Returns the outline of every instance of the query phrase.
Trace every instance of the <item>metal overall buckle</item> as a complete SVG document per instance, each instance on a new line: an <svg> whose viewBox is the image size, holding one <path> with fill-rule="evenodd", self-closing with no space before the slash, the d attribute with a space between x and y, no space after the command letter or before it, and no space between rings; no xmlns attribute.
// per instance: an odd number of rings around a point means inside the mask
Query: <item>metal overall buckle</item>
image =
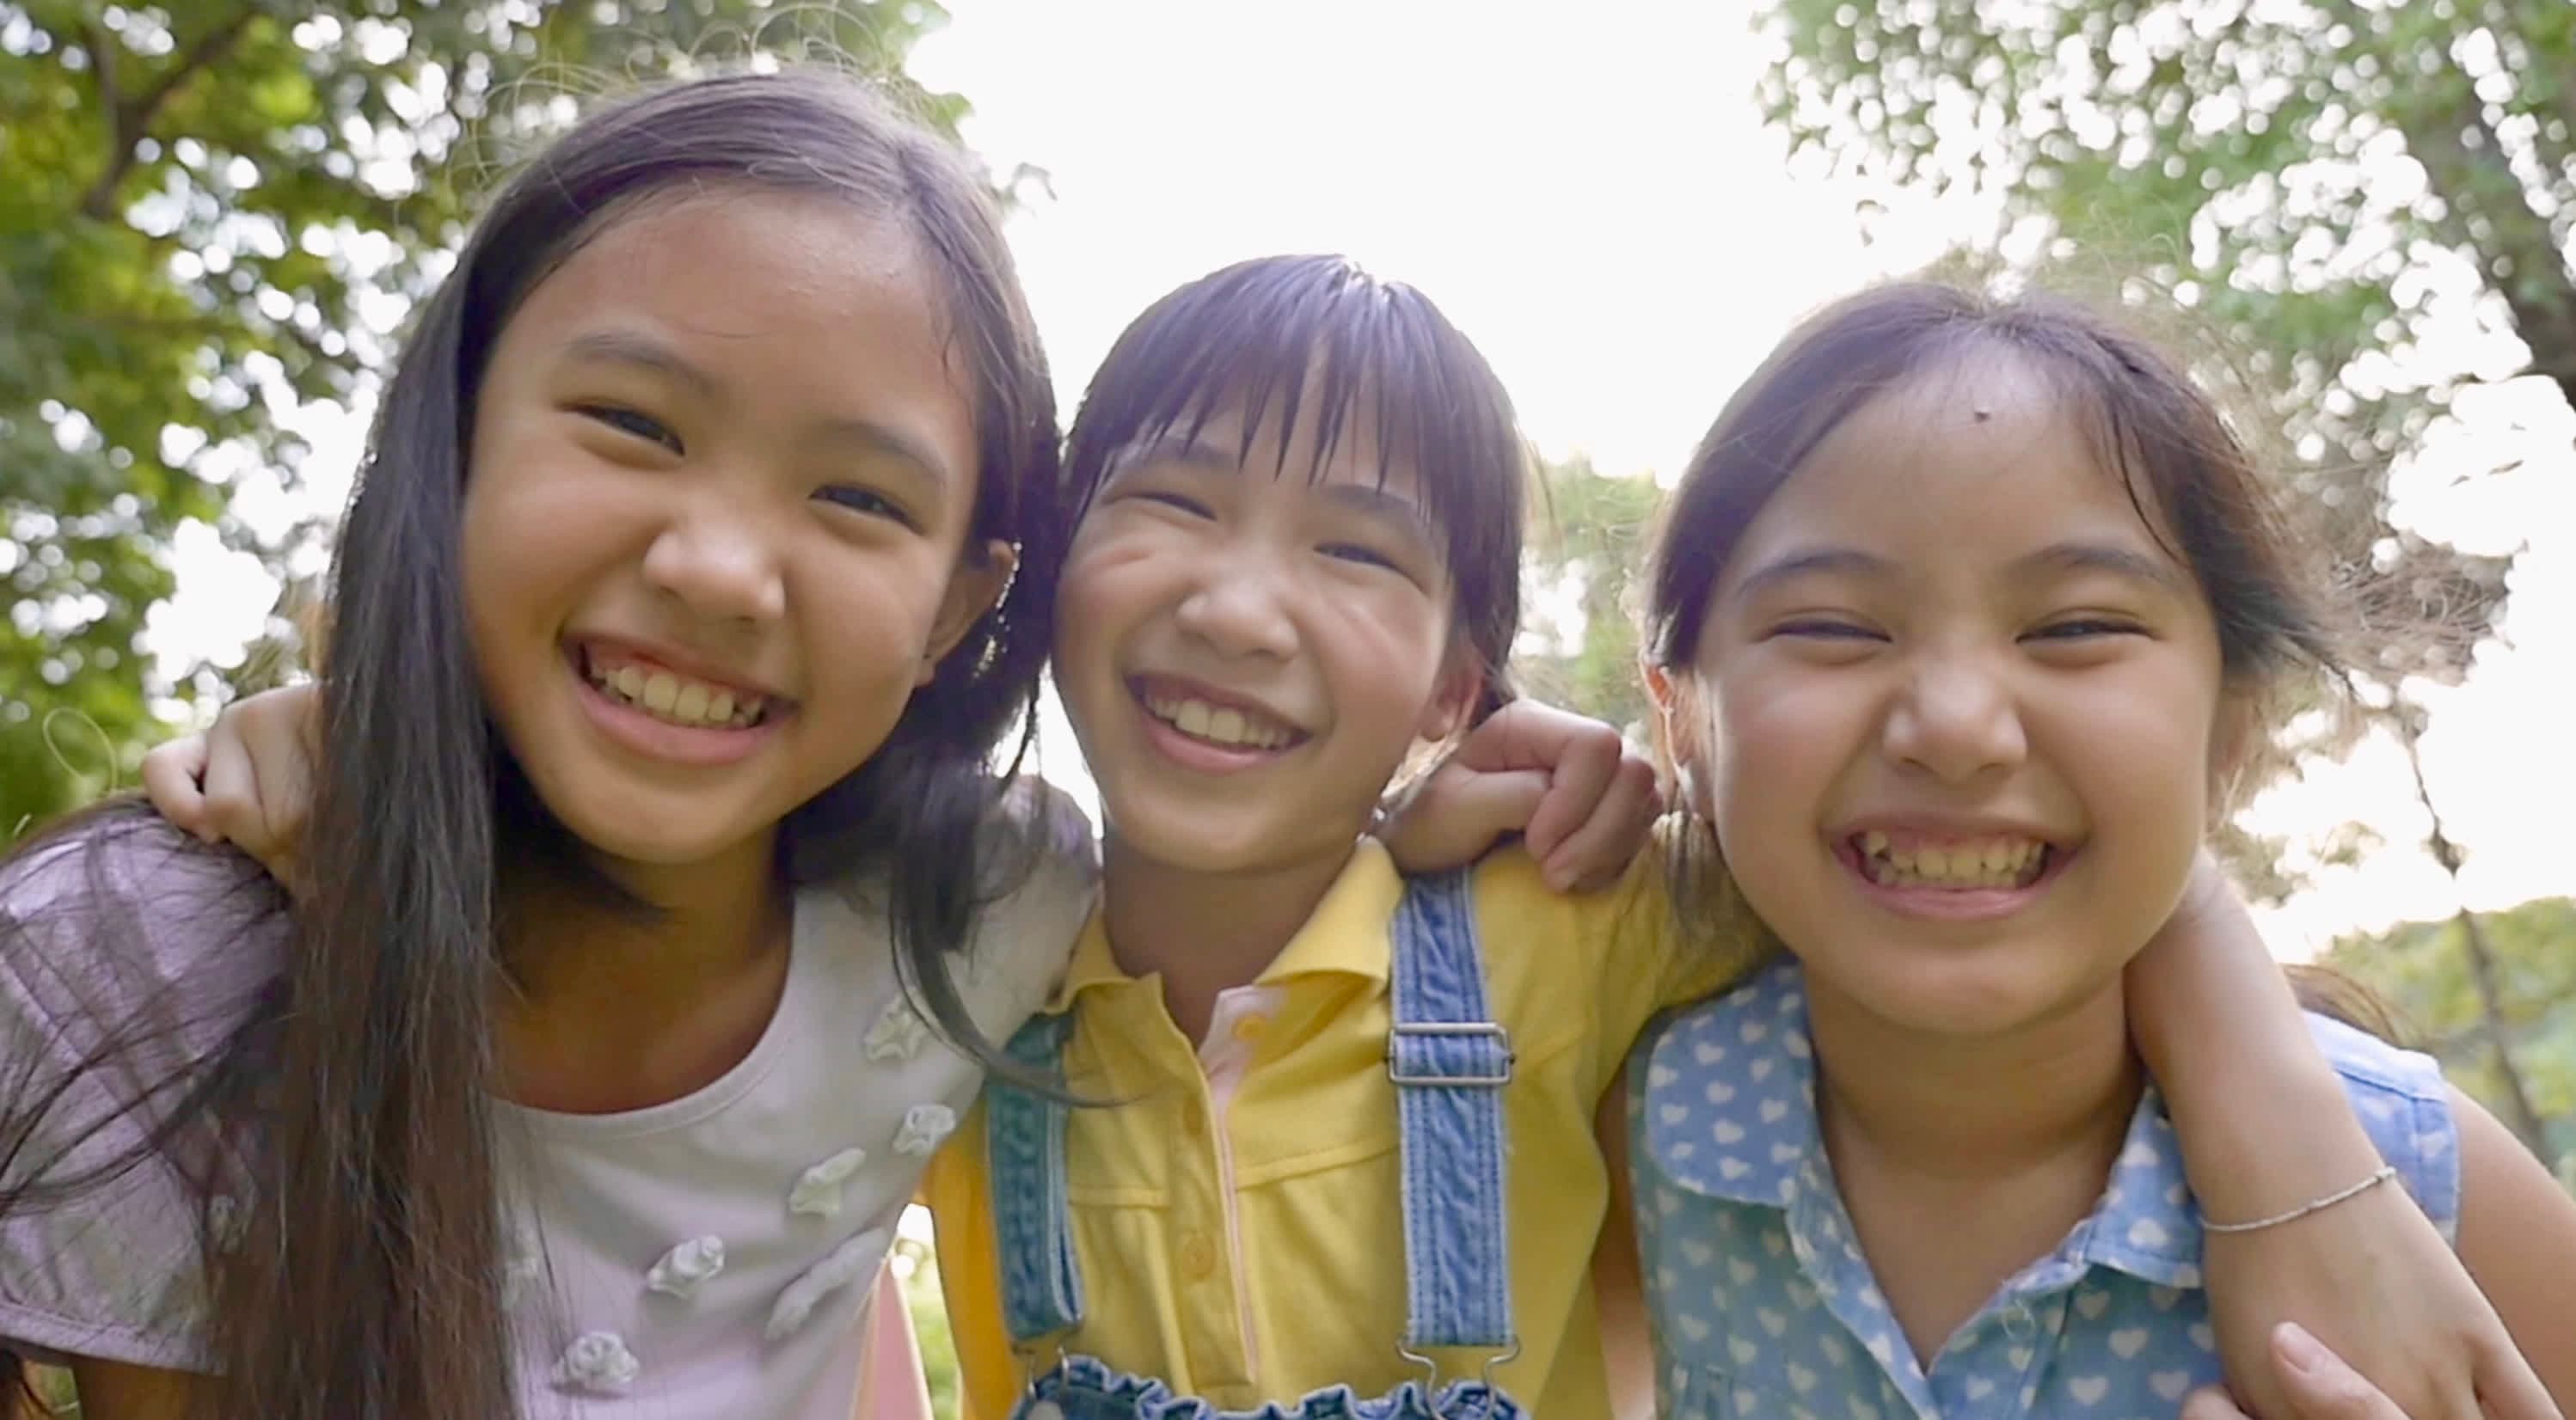
<svg viewBox="0 0 2576 1420"><path fill-rule="evenodd" d="M1500 1087L1512 1082L1517 1058L1505 1028L1496 1022L1395 1022L1390 1028L1387 1050L1387 1067L1390 1081L1399 1086L1471 1086ZM1503 1063L1498 1073L1479 1075L1418 1075L1405 1073L1399 1065L1399 1040L1407 1035L1434 1037L1481 1037L1495 1039L1503 1048Z"/></svg>
<svg viewBox="0 0 2576 1420"><path fill-rule="evenodd" d="M1043 1353L1037 1346L1022 1343L1013 1345L1011 1349L1028 1379L1023 1388L1022 1420L1064 1420L1063 1408L1053 1401L1039 1398L1039 1388L1047 1380L1054 1379L1061 1382L1069 1373L1069 1355L1060 1341L1055 1348L1055 1360L1053 1366L1042 1371L1037 1364Z"/></svg>
<svg viewBox="0 0 2576 1420"><path fill-rule="evenodd" d="M1507 1340L1503 1348L1488 1355L1479 1368L1478 1383L1482 1392L1481 1401L1461 1411L1463 1417L1488 1415L1498 1408L1495 1401L1501 1393L1494 1380L1494 1371L1521 1356L1522 1346L1515 1334ZM1400 1357L1422 1369L1425 1374L1423 1394L1425 1409L1450 1420L1440 1409L1444 1398L1438 1362L1399 1343L1394 1349Z"/></svg>

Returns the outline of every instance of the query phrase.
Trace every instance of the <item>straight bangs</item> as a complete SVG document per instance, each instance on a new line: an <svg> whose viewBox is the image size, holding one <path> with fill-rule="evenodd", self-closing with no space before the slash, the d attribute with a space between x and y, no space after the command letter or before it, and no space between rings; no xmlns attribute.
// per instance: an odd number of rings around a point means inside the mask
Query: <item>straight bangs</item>
<svg viewBox="0 0 2576 1420"><path fill-rule="evenodd" d="M1175 436L1195 442L1210 421L1230 413L1240 419L1238 458L1249 469L1254 445L1266 430L1311 428L1314 438L1302 476L1315 481L1349 438L1373 441L1380 482L1399 466L1413 472L1457 591L1460 629L1494 675L1500 674L1518 618L1518 567L1529 458L1508 393L1484 357L1426 296L1409 286L1374 277L1344 257L1261 258L1223 269L1166 295L1131 324L1104 359L1071 432L1067 449L1068 529L1080 520L1106 478L1130 452ZM1290 438L1281 438L1274 475L1288 475Z"/></svg>

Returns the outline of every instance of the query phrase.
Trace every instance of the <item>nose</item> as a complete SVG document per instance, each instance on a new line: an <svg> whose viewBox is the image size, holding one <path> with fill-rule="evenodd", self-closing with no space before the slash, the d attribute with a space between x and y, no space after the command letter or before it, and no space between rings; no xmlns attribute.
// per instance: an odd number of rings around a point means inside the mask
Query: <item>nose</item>
<svg viewBox="0 0 2576 1420"><path fill-rule="evenodd" d="M688 500L654 539L644 556L643 571L648 584L701 618L714 622L751 623L774 621L784 614L785 581L773 534L762 527L757 513L717 495Z"/></svg>
<svg viewBox="0 0 2576 1420"><path fill-rule="evenodd" d="M1174 614L1179 629L1225 656L1285 659L1295 654L1298 637L1288 607L1290 574L1276 556L1236 541L1201 557L1193 585Z"/></svg>
<svg viewBox="0 0 2576 1420"><path fill-rule="evenodd" d="M1947 783L1962 784L2021 763L2027 755L2027 740L2008 678L1975 650L1920 651L1885 720L1885 748L1894 761Z"/></svg>

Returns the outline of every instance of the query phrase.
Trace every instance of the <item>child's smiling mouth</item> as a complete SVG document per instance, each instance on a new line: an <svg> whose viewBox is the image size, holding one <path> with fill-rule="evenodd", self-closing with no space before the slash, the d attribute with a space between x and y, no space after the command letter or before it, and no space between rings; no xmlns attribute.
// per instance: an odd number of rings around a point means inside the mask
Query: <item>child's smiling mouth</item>
<svg viewBox="0 0 2576 1420"><path fill-rule="evenodd" d="M1892 822L1846 830L1831 841L1836 858L1859 880L1866 895L1894 911L1915 916L1977 919L2009 916L2030 904L2076 855L2077 849L2025 830L2003 825L1921 825Z"/></svg>
<svg viewBox="0 0 2576 1420"><path fill-rule="evenodd" d="M1156 742L1191 767L1220 770L1245 768L1269 761L1298 748L1313 737L1310 732L1258 702L1178 677L1145 675L1129 678L1128 687Z"/></svg>

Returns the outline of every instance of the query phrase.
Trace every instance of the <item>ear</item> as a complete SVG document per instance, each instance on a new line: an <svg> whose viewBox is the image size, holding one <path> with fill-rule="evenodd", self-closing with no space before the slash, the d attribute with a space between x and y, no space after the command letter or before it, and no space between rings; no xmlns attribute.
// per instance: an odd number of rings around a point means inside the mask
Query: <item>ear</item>
<svg viewBox="0 0 2576 1420"><path fill-rule="evenodd" d="M1655 747L1662 762L1671 774L1676 798L1681 805L1697 812L1696 768L1702 749L1703 728L1698 695L1686 676L1677 677L1669 668L1641 656L1638 665L1654 710Z"/></svg>
<svg viewBox="0 0 2576 1420"><path fill-rule="evenodd" d="M1654 709L1658 747L1678 766L1687 767L1702 752L1699 698L1686 677L1678 677L1665 666L1640 658L1640 671Z"/></svg>
<svg viewBox="0 0 2576 1420"><path fill-rule="evenodd" d="M946 589L916 676L916 686L927 685L935 676L939 666L981 618L992 610L1008 590L1017 566L1017 552L1009 543L992 539L979 548L971 545L962 552Z"/></svg>
<svg viewBox="0 0 2576 1420"><path fill-rule="evenodd" d="M1434 693L1417 727L1417 740L1437 745L1467 730L1485 686L1486 676L1479 657L1461 644L1450 651Z"/></svg>
<svg viewBox="0 0 2576 1420"><path fill-rule="evenodd" d="M2224 817L2234 808L2239 784L2253 766L2263 746L2264 715L2254 696L2232 687L2222 693L2213 722L2211 740L2211 810L2213 817Z"/></svg>

